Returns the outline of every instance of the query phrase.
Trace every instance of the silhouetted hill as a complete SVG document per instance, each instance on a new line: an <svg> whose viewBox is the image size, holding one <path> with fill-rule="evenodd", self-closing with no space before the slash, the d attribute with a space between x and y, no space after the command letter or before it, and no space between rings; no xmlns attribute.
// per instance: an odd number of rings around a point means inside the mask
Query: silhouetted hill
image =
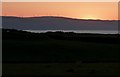
<svg viewBox="0 0 120 77"><path fill-rule="evenodd" d="M118 34L97 34L83 33L66 32L57 31L55 32L38 33L33 33L20 30L10 29L4 29L2 30L3 34L3 39L18 39L23 40L21 39L26 40L35 40L48 39L52 39L63 40L67 40L82 41L90 42L105 43L119 43L120 35Z"/></svg>
<svg viewBox="0 0 120 77"><path fill-rule="evenodd" d="M2 22L3 28L13 29L28 30L117 30L118 28L118 21L113 20L109 21L111 20L90 20L76 19L61 17L46 16L42 17L35 17L25 18L15 17L7 16L3 16L2 18Z"/></svg>
<svg viewBox="0 0 120 77"><path fill-rule="evenodd" d="M38 33L32 33L19 30L11 29L3 29L2 32L2 40L3 58L3 62L13 62L11 63L18 62L37 62L35 63L44 62L73 62L77 61L90 62L119 62L119 37L120 35L116 34L84 34L69 32L56 32Z"/></svg>

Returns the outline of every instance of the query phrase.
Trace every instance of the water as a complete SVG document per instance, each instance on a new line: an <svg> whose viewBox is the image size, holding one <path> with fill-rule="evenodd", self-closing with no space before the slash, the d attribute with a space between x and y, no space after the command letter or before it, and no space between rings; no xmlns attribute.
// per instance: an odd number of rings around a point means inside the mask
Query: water
<svg viewBox="0 0 120 77"><path fill-rule="evenodd" d="M26 31L36 33L40 33L53 32L60 31L64 32L68 32L81 33L93 33L106 34L118 34L118 31L116 30L23 30Z"/></svg>

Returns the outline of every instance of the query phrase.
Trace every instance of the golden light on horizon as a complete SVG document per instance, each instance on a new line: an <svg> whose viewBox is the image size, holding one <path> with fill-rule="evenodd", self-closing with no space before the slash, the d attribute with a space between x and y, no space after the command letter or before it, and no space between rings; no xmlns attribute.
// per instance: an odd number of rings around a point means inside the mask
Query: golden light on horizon
<svg viewBox="0 0 120 77"><path fill-rule="evenodd" d="M87 17L83 18L80 19L87 19L90 20L88 19L97 20L101 18L90 17Z"/></svg>
<svg viewBox="0 0 120 77"><path fill-rule="evenodd" d="M83 19L91 19L95 20L102 19L96 16L90 15L86 15L80 18Z"/></svg>

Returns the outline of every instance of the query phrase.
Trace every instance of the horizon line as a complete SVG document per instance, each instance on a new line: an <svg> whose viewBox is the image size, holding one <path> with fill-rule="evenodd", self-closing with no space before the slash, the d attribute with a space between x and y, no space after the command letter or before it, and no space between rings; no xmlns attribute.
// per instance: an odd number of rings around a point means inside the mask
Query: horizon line
<svg viewBox="0 0 120 77"><path fill-rule="evenodd" d="M55 15L51 16L46 16L48 15L44 16L21 16L9 15L1 15L0 17L11 17L24 18L34 18L47 17L52 17L65 18L78 20L92 20L96 21L94 20L99 21L120 21L120 19L90 19L78 18L65 16L53 16Z"/></svg>

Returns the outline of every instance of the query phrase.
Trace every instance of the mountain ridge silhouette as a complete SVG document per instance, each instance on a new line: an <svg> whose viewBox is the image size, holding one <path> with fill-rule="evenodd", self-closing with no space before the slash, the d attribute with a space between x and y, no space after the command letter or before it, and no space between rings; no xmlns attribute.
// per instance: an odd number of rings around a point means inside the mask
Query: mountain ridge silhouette
<svg viewBox="0 0 120 77"><path fill-rule="evenodd" d="M28 18L20 17L6 16L2 16L2 20L3 28L17 29L26 30L117 30L118 28L118 21L116 20L96 20L86 19L88 20L84 19L80 19L70 18L64 17L50 16L34 17L26 17Z"/></svg>

